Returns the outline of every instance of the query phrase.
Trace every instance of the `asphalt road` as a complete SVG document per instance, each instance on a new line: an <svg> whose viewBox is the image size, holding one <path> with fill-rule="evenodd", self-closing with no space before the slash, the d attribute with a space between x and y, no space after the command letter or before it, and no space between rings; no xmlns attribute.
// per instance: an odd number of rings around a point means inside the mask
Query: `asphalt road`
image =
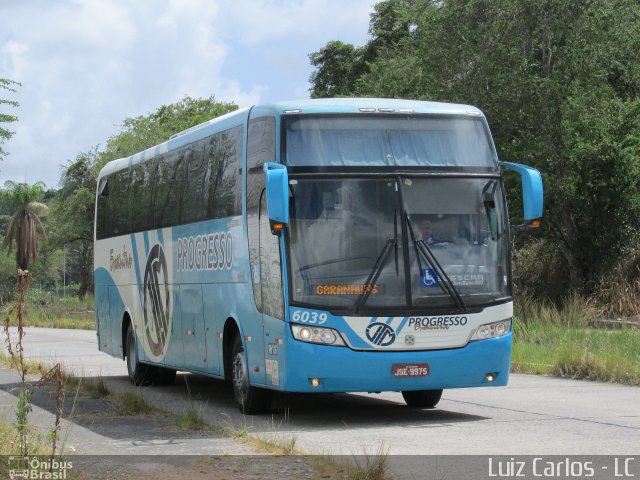
<svg viewBox="0 0 640 480"><path fill-rule="evenodd" d="M406 407L400 393L367 394L303 395L279 395L272 415L245 417L238 412L229 386L222 382L191 374L179 374L175 385L168 387L146 387L141 390L147 400L179 413L195 402L206 419L248 429L252 434L280 441L295 437L297 448L310 454L373 454L381 448L393 455L638 455L640 451L640 388L611 384L525 375L511 375L510 386L502 388L446 390L437 408L432 410L413 410ZM112 390L134 389L128 382L125 363L98 351L94 331L28 328L24 348L28 357L53 363L58 361L81 376L103 376Z"/></svg>

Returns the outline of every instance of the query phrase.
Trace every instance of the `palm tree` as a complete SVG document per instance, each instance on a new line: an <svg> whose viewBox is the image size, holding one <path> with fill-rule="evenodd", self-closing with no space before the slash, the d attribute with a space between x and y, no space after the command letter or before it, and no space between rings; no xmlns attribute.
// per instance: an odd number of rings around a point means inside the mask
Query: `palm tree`
<svg viewBox="0 0 640 480"><path fill-rule="evenodd" d="M38 233L45 243L47 238L44 228L40 218L48 213L48 207L39 201L43 196L46 185L42 182L37 182L30 186L25 183L16 183L8 180L5 184L5 189L0 192L4 201L16 209L8 224L4 244L10 253L15 240L16 248L16 262L19 269L27 270L29 264L36 260L38 252Z"/></svg>

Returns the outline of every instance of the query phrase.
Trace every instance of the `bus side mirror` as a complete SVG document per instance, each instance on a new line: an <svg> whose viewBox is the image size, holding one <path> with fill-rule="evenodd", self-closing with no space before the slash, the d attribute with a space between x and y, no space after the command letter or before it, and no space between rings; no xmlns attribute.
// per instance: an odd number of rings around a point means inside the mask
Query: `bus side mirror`
<svg viewBox="0 0 640 480"><path fill-rule="evenodd" d="M267 207L272 233L276 233L282 230L289 222L289 202L288 173L286 167L280 164L272 162L264 163L263 170L265 175L266 191Z"/></svg>
<svg viewBox="0 0 640 480"><path fill-rule="evenodd" d="M543 213L543 186L541 174L537 169L516 163L508 162L501 163L506 169L514 171L521 175L522 187L525 227L538 227Z"/></svg>

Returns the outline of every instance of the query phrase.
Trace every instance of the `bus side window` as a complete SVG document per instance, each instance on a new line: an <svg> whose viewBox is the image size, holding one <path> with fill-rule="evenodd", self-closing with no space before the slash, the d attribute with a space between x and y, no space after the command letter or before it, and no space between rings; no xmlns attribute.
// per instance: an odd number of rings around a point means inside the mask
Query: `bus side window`
<svg viewBox="0 0 640 480"><path fill-rule="evenodd" d="M208 139L206 154L207 162L207 179L208 183L207 190L207 218L212 219L216 218L217 191L219 182L221 178L221 173L223 166L223 162L221 156L221 149L219 148L220 140L220 135L214 135Z"/></svg>
<svg viewBox="0 0 640 480"><path fill-rule="evenodd" d="M211 219L220 218L241 214L241 183L238 179L241 166L242 138L243 126L238 126L213 136L208 139L206 151L207 165L207 180L208 184L206 194L207 218Z"/></svg>
<svg viewBox="0 0 640 480"><path fill-rule="evenodd" d="M98 188L97 205L96 232L96 238L99 239L107 238L111 234L107 230L109 224L107 220L109 203L109 177L104 177L100 179L100 183Z"/></svg>
<svg viewBox="0 0 640 480"><path fill-rule="evenodd" d="M181 189L183 207L182 212L181 223L190 223L206 219L207 213L203 200L205 198L208 169L204 151L205 147L205 142L198 142L191 147L184 149L186 164L183 170L185 173L185 183L189 186Z"/></svg>
<svg viewBox="0 0 640 480"><path fill-rule="evenodd" d="M130 179L130 170L128 169L116 173L110 180L110 206L109 211L111 219L110 223L112 227L112 234L116 236L130 233L131 229L131 211L129 205L129 201L130 191L129 187Z"/></svg>
<svg viewBox="0 0 640 480"><path fill-rule="evenodd" d="M146 178L148 175L148 167L152 162L135 166L131 171L130 191L131 199L130 203L132 211L132 231L141 231L153 228L153 218L152 189L148 188L148 182Z"/></svg>
<svg viewBox="0 0 640 480"><path fill-rule="evenodd" d="M161 228L165 226L163 213L168 206L167 203L167 196L169 187L169 183L171 176L166 154L159 156L156 173L156 184L154 190L155 194L154 215L154 228Z"/></svg>
<svg viewBox="0 0 640 480"><path fill-rule="evenodd" d="M155 222L155 228L167 227L179 224L181 211L181 194L184 187L185 178L184 171L184 152L180 150L171 152L167 155L162 156L159 164L158 177L158 188L159 188L155 210L156 217Z"/></svg>
<svg viewBox="0 0 640 480"><path fill-rule="evenodd" d="M220 210L222 216L241 215L242 187L242 182L238 180L241 176L242 142L242 137L243 127L239 126L222 133L222 149L224 153L224 160L223 177L221 182L218 196L222 202Z"/></svg>

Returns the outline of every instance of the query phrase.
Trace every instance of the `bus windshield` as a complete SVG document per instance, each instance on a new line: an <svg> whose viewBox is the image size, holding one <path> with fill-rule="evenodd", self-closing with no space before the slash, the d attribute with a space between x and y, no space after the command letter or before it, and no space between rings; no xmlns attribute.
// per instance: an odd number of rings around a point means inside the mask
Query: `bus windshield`
<svg viewBox="0 0 640 480"><path fill-rule="evenodd" d="M392 166L479 167L485 169L495 169L497 164L493 154L490 138L481 118L465 116L388 116L341 115L337 116L308 116L286 119L286 165L293 167L328 166L341 167L377 166Z"/></svg>
<svg viewBox="0 0 640 480"><path fill-rule="evenodd" d="M432 307L452 308L456 306L455 296L459 295L465 306L484 305L508 297L507 242L502 192L499 180L488 178L392 178L379 179L344 179L298 178L291 181L291 214L289 234L289 250L292 303L347 310L353 312L391 309L428 310ZM446 281L452 282L455 295L443 288Z"/></svg>

